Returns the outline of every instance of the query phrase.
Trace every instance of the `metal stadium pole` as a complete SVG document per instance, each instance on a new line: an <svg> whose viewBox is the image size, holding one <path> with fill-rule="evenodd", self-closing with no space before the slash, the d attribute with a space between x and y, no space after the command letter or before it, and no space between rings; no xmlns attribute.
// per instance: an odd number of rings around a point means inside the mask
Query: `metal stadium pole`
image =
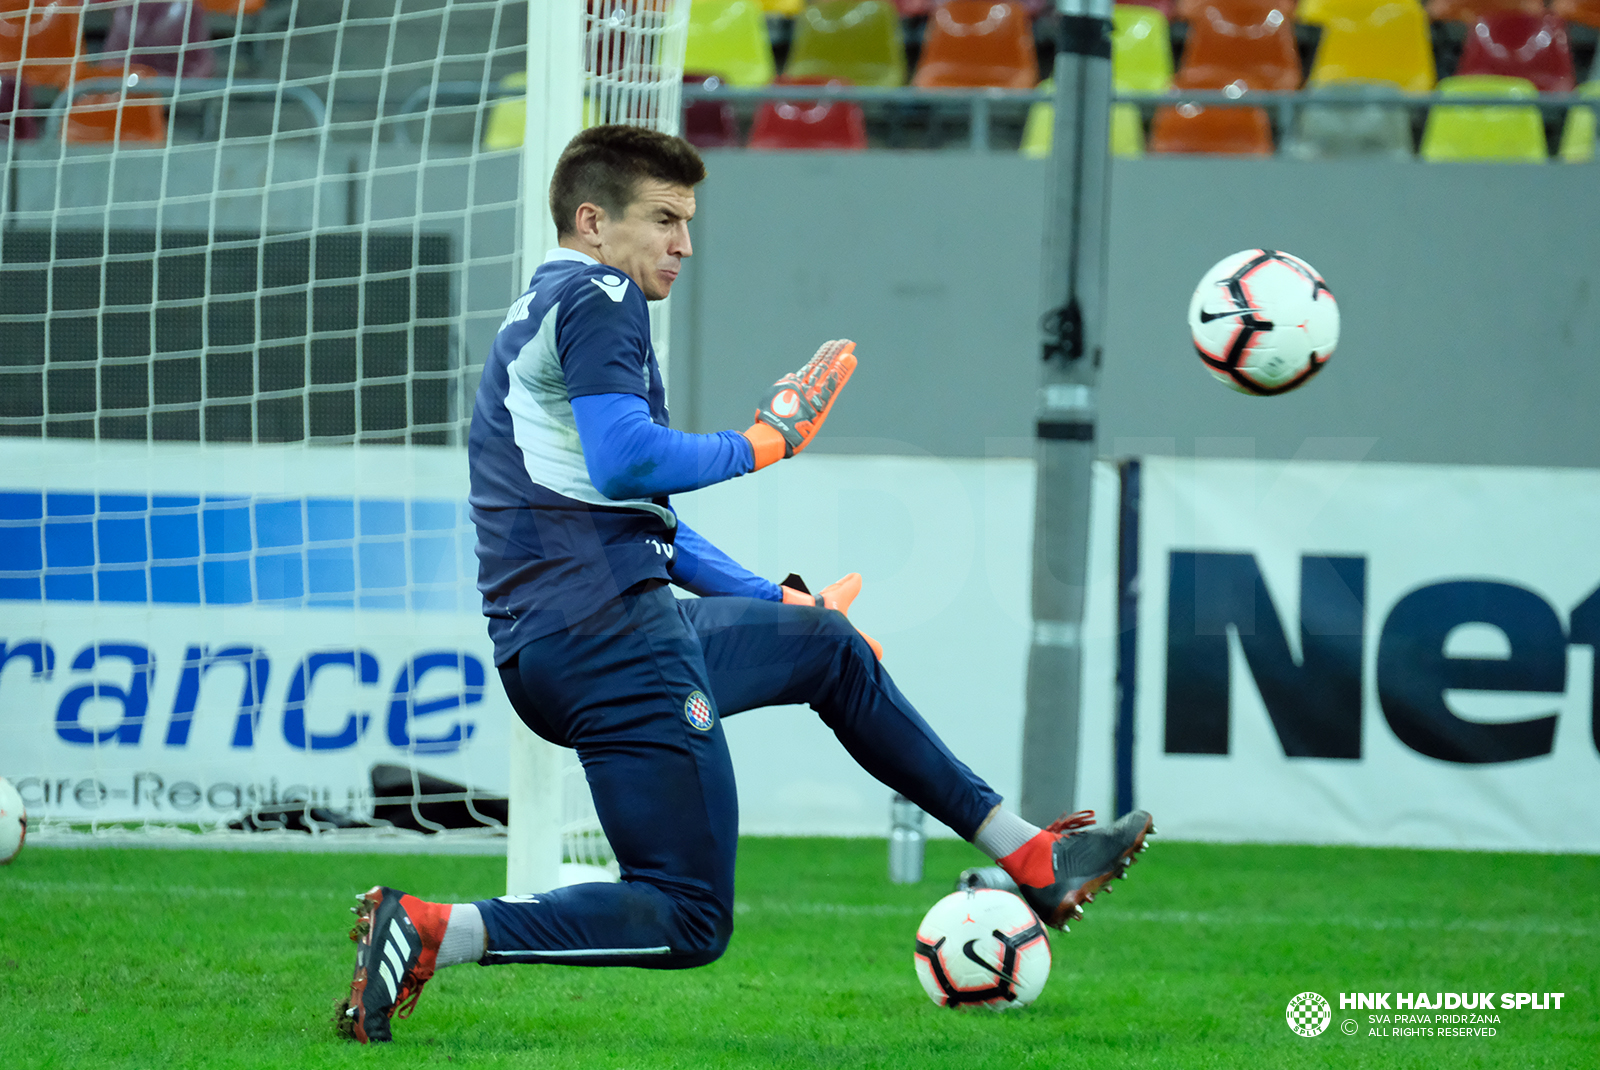
<svg viewBox="0 0 1600 1070"><path fill-rule="evenodd" d="M1028 670L1022 770L1021 816L1041 826L1075 807L1082 664L1081 644L1095 438L1096 393L1104 333L1109 172L1108 136L1112 86L1111 48L1112 0L1057 0L1059 28L1054 71L1055 110L1043 263L1043 358L1036 430L1037 475L1032 594L1033 627Z"/></svg>

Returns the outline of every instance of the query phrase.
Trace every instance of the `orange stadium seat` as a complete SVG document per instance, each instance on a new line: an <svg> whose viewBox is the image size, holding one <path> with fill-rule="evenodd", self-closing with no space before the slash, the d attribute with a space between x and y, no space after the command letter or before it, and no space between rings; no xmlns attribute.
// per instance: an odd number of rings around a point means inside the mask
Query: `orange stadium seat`
<svg viewBox="0 0 1600 1070"><path fill-rule="evenodd" d="M1600 0L1554 0L1550 8L1552 13L1571 22L1600 29Z"/></svg>
<svg viewBox="0 0 1600 1070"><path fill-rule="evenodd" d="M1213 4L1216 0L1176 0L1173 18L1178 21L1192 22L1204 16L1205 9ZM1297 9L1296 0L1271 0L1271 5L1277 9L1287 18L1294 18Z"/></svg>
<svg viewBox="0 0 1600 1070"><path fill-rule="evenodd" d="M1243 155L1271 155L1275 151L1270 122L1264 109L1252 107L1206 108L1192 103L1158 110L1152 123L1148 147L1152 153L1187 153Z"/></svg>
<svg viewBox="0 0 1600 1070"><path fill-rule="evenodd" d="M1206 0L1191 22L1181 65L1172 83L1178 89L1294 90L1299 87L1301 71L1293 27L1280 0ZM1185 105L1160 109L1153 120L1148 148L1151 152L1271 155L1274 149L1270 120L1263 108Z"/></svg>
<svg viewBox="0 0 1600 1070"><path fill-rule="evenodd" d="M807 101L766 103L758 110L754 120L748 146L753 149L846 150L864 150L868 145L863 111L860 106L851 102ZM784 76L774 84L817 85L840 85L849 84L837 79L792 79Z"/></svg>
<svg viewBox="0 0 1600 1070"><path fill-rule="evenodd" d="M1031 21L1020 3L997 0L947 0L936 9L928 23L922 51L912 84L921 87L992 87L1029 90L1040 81Z"/></svg>
<svg viewBox="0 0 1600 1070"><path fill-rule="evenodd" d="M1192 19L1175 85L1184 88L1219 88L1236 82L1255 90L1295 90L1301 83L1301 66L1292 23L1279 0L1205 0L1200 13Z"/></svg>
<svg viewBox="0 0 1600 1070"><path fill-rule="evenodd" d="M1324 23L1322 33L1307 82L1310 87L1348 81L1389 82L1408 92L1431 92L1437 78L1428 20L1418 0L1330 0L1323 4Z"/></svg>
<svg viewBox="0 0 1600 1070"><path fill-rule="evenodd" d="M1482 16L1471 27L1455 73L1459 75L1495 75L1528 79L1540 92L1571 92L1576 86L1574 67L1565 21L1548 13L1536 16L1513 12L1491 12Z"/></svg>
<svg viewBox="0 0 1600 1070"><path fill-rule="evenodd" d="M63 137L68 143L141 142L164 144L168 136L164 108L158 103L134 103L138 82L147 77L165 77L159 71L138 65L118 65L103 67L80 66L74 81L80 82L93 78L121 78L124 84L122 93L94 92L76 96L68 110L63 128Z"/></svg>
<svg viewBox="0 0 1600 1070"><path fill-rule="evenodd" d="M791 78L838 79L853 85L891 87L904 85L906 77L905 47L899 14L887 0L826 0L806 8L794 21L793 38L784 73Z"/></svg>
<svg viewBox="0 0 1600 1070"><path fill-rule="evenodd" d="M198 0L199 5L207 11L219 15L235 16L252 15L263 9L266 4L266 0Z"/></svg>
<svg viewBox="0 0 1600 1070"><path fill-rule="evenodd" d="M82 0L0 0L0 74L12 74L33 85L64 87L81 57L81 32Z"/></svg>
<svg viewBox="0 0 1600 1070"><path fill-rule="evenodd" d="M1510 11L1537 16L1544 12L1544 0L1429 0L1425 8L1431 20L1438 22L1462 22L1470 25L1487 12Z"/></svg>

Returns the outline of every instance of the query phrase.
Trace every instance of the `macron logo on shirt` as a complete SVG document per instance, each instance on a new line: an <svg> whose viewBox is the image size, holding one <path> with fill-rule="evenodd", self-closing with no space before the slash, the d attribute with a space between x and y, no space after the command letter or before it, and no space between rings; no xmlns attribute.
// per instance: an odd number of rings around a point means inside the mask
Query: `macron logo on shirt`
<svg viewBox="0 0 1600 1070"><path fill-rule="evenodd" d="M512 324L529 318L531 305L536 296L536 291L530 291L512 304L498 330L503 330Z"/></svg>
<svg viewBox="0 0 1600 1070"><path fill-rule="evenodd" d="M598 278L590 278L591 282L604 291L613 302L619 303L623 301L628 285L627 279L609 274Z"/></svg>

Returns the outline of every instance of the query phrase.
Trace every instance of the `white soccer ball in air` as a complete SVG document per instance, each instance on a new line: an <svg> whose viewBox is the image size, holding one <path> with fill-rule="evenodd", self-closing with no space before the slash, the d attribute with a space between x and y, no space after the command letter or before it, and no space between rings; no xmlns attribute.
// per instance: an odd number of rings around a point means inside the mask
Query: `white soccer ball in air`
<svg viewBox="0 0 1600 1070"><path fill-rule="evenodd" d="M1191 299L1188 316L1193 342L1201 359L1216 377L1234 389L1255 395L1276 395L1295 389L1317 373L1332 354L1338 339L1340 321L1336 301L1320 274L1302 259L1276 250L1250 249L1226 257L1204 274Z"/></svg>
<svg viewBox="0 0 1600 1070"><path fill-rule="evenodd" d="M26 813L22 798L10 781L0 777L0 866L9 863L21 851L26 833Z"/></svg>
<svg viewBox="0 0 1600 1070"><path fill-rule="evenodd" d="M930 909L917 930L914 966L925 991L938 1006L960 1008L980 1006L999 1011L1024 1007L1039 996L1049 976L1052 958L1044 924L1017 894L992 888L973 888L949 894Z"/></svg>

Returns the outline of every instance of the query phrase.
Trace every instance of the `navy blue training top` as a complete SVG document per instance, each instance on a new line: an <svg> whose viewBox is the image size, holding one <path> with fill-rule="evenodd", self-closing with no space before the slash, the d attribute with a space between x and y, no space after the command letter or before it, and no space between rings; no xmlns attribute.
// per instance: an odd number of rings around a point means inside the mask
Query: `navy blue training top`
<svg viewBox="0 0 1600 1070"><path fill-rule="evenodd" d="M668 579L703 594L748 594L776 598L777 586L752 575L686 528L680 554L678 524L667 495L749 472L754 466L747 440L737 432L698 436L669 431L664 386L650 340L647 299L627 276L576 251L558 249L536 270L528 291L511 306L494 342L479 385L468 442L471 483L469 501L478 536L479 580L497 664L506 661L526 642L574 625L641 580ZM618 431L629 407L605 404L618 395L633 395L660 431L628 439L654 447L659 456L640 459L640 448L619 452ZM582 429L571 402L576 398L593 398ZM624 455L631 459L622 479L611 470ZM605 492L598 488L591 474L599 464Z"/></svg>

